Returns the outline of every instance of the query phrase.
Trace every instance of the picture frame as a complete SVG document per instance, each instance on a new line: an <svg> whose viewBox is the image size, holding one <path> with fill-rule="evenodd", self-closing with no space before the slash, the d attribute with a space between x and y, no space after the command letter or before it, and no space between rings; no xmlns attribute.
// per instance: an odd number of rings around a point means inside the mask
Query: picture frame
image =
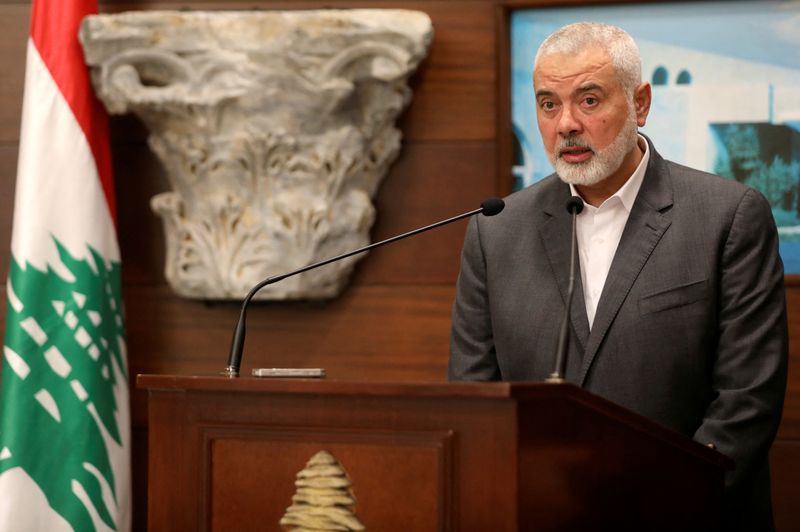
<svg viewBox="0 0 800 532"><path fill-rule="evenodd" d="M552 173L537 130L531 73L536 50L546 36L565 24L588 19L620 26L634 37L642 55L642 78L653 86L653 103L647 125L640 130L651 138L663 157L682 164L741 181L761 191L772 206L779 232L781 252L788 280L800 285L800 82L800 54L785 52L800 49L800 3L775 0L713 0L698 2L581 2L565 3L521 1L503 3L498 14L499 50L498 139L498 188L505 194L526 186Z"/></svg>

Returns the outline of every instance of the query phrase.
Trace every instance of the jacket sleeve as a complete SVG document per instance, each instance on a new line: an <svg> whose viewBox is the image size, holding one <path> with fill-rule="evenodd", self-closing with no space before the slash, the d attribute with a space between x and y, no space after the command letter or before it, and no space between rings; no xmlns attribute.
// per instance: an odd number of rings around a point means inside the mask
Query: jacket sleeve
<svg viewBox="0 0 800 532"><path fill-rule="evenodd" d="M765 484L763 492L768 493L767 455L780 423L787 378L788 336L785 301L783 267L778 251L778 235L769 205L759 192L749 189L742 197L734 216L721 255L716 359L710 376L713 396L694 438L704 444L714 444L718 450L734 459L737 467L726 477L727 505L751 505L755 484Z"/></svg>
<svg viewBox="0 0 800 532"><path fill-rule="evenodd" d="M476 381L499 380L501 377L496 357L492 331L486 261L480 237L480 229L477 217L473 217L468 225L461 258L461 266L456 288L456 297L453 307L448 380L471 380Z"/></svg>

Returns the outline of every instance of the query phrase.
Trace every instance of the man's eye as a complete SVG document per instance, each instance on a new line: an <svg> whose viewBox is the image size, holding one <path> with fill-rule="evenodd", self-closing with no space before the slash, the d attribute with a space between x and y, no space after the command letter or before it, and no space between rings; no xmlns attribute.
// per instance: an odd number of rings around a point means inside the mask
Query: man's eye
<svg viewBox="0 0 800 532"><path fill-rule="evenodd" d="M584 99L584 103L589 106L593 106L597 104L598 103L598 99L594 97L589 96Z"/></svg>
<svg viewBox="0 0 800 532"><path fill-rule="evenodd" d="M555 106L554 102L550 101L544 101L540 103L541 108L544 110L552 110L556 107Z"/></svg>

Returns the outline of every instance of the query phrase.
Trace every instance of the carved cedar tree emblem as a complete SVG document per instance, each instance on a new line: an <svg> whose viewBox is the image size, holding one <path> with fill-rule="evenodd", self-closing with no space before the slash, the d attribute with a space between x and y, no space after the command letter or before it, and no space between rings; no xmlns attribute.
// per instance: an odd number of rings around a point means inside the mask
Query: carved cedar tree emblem
<svg viewBox="0 0 800 532"><path fill-rule="evenodd" d="M297 489L292 498L292 505L288 507L279 524L287 531L297 532L326 531L362 531L366 529L359 520L354 511L356 501L351 489L351 482L343 468L331 454L323 450L314 455L307 463L305 468L297 474L295 484Z"/></svg>

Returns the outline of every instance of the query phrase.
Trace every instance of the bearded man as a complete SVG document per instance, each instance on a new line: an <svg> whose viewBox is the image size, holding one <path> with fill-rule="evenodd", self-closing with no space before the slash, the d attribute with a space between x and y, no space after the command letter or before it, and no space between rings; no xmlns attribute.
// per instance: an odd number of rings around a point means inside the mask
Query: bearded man
<svg viewBox="0 0 800 532"><path fill-rule="evenodd" d="M637 129L645 125L651 102L651 85L641 82L641 60L635 43L624 30L603 24L581 23L564 27L546 39L537 53L533 75L539 131L556 173L506 199L506 210L497 217L474 217L470 222L465 239L453 313L449 375L450 380L544 380L551 372L561 317L566 308L572 220L565 206L571 195L581 196L587 205L576 220L580 273L572 302L566 379L732 457L737 466L726 478L724 529L763 530L773 529L767 456L779 425L786 383L788 341L783 280L776 227L768 204L759 192L741 184L666 161Z"/></svg>

